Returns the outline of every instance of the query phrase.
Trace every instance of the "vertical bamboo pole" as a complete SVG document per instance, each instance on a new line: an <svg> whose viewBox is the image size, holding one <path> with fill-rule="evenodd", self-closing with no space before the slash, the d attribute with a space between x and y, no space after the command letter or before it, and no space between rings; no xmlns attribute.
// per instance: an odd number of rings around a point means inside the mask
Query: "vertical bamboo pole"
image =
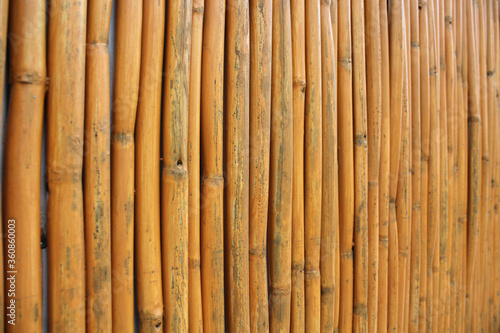
<svg viewBox="0 0 500 333"><path fill-rule="evenodd" d="M30 1L16 1L10 5L10 23L9 36L11 36L10 51L10 77L11 87L9 111L7 123L7 139L5 143L5 154L3 174L3 209L6 259L5 263L6 291L6 307L10 308L11 303L15 305L14 317L9 316L11 311L7 310L5 330L9 332L42 332L42 281L40 239L40 186L42 151L42 136L46 75L45 38L46 34L45 15L45 1L41 0L34 3ZM28 31L24 25L31 24L32 30ZM11 38L16 38L15 43ZM16 233L11 233L12 228ZM10 290L15 290L14 295Z"/></svg>
<svg viewBox="0 0 500 333"><path fill-rule="evenodd" d="M227 185L225 193L226 245L225 257L226 281L226 306L227 310L226 323L227 330L234 332L248 331L250 326L249 321L249 284L248 232L249 166L249 77L250 63L249 32L249 5L247 1L241 0L229 0L227 4L226 19L227 23L226 54L226 76L227 80L226 89L226 143L225 160Z"/></svg>
<svg viewBox="0 0 500 333"><path fill-rule="evenodd" d="M85 53L87 1L64 0L51 2L51 18L49 22L48 49L48 72L50 79L50 87L48 93L47 138L47 181L50 195L47 203L48 225L48 235L49 331L65 330L75 332L85 332L85 268L84 227L82 179L84 128Z"/></svg>
<svg viewBox="0 0 500 333"><path fill-rule="evenodd" d="M293 127L292 118L293 106L291 30L290 4L288 1L274 0L272 10L272 62L271 127L270 168L269 197L269 277L270 283L269 312L269 327L271 332L286 332L290 330L291 284L291 235L292 213L292 194L291 189L293 161Z"/></svg>
<svg viewBox="0 0 500 333"><path fill-rule="evenodd" d="M341 223L339 223L340 243L340 297L339 332L352 332L353 312L353 254L352 250L353 242L354 216L354 191L353 122L352 89L352 62L351 39L351 2L347 0L338 0L338 75L337 82L339 83L337 92L338 112L339 181L339 215ZM342 198L342 204L340 204L340 198Z"/></svg>
<svg viewBox="0 0 500 333"><path fill-rule="evenodd" d="M135 188L135 241L136 245L135 265L137 300L137 307L139 315L139 331L144 332L158 332L163 330L162 268L161 263L160 218L160 142L161 110L161 77L162 73L165 12L165 1L143 1L143 16L141 58L140 86L135 139L136 148L135 161L136 165Z"/></svg>
<svg viewBox="0 0 500 333"><path fill-rule="evenodd" d="M494 328L498 328L500 325L500 216L499 212L500 194L500 147L498 131L493 131L492 134L496 141L495 145L494 160L494 202L493 231L494 235L492 240L494 245L493 250L494 273L493 282L493 291L492 324ZM500 87L500 77L497 72L500 67L500 47L499 14L499 4L498 0L494 0L493 5L494 34L495 46L495 62L496 92ZM500 116L498 112L500 108L499 94L496 94L495 105L496 114L494 123L497 129L499 128L500 122Z"/></svg>
<svg viewBox="0 0 500 333"><path fill-rule="evenodd" d="M256 47L250 47L250 69L250 163L250 207L249 228L250 274L249 278L250 288L250 327L252 332L269 331L269 325L266 250L267 243L266 241L268 221L269 172L270 144L271 90L271 77L272 37L272 17L273 9L271 0L250 1L250 43Z"/></svg>
<svg viewBox="0 0 500 333"><path fill-rule="evenodd" d="M306 87L305 66L305 0L291 0L291 19L293 70L293 168L292 195L292 286L291 309L291 332L304 332L305 328L305 304L304 281L304 162L304 128L305 94Z"/></svg>
<svg viewBox="0 0 500 333"><path fill-rule="evenodd" d="M134 190L135 168L134 163L135 147L134 138L139 85L141 53L142 18L142 1L129 0L117 2L116 13L115 73L114 80L111 144L111 208L112 294L112 312L113 330L120 332L132 332L134 325Z"/></svg>
<svg viewBox="0 0 500 333"><path fill-rule="evenodd" d="M188 209L189 193L188 148L188 116L189 102L192 5L192 0L168 1L166 24L165 70L166 74L164 89L162 127L163 161L161 173L161 202L162 212L161 216L162 246L163 296L165 325L164 332L185 332L189 330L188 315L188 261L189 213Z"/></svg>
<svg viewBox="0 0 500 333"><path fill-rule="evenodd" d="M191 44L189 94L188 125L187 167L189 175L188 184L188 256L188 309L189 331L194 333L203 332L203 322L201 276L200 229L200 144L201 90L201 72L204 13L204 0L194 0L192 4Z"/></svg>
<svg viewBox="0 0 500 333"><path fill-rule="evenodd" d="M3 106L3 101L6 57L8 24L9 0L2 0L0 3L0 74L0 106ZM0 304L5 304L4 287L4 260L3 237L0 237L0 292ZM5 316L4 315L4 307L0 307L0 327L4 327ZM2 210L2 200L0 200L0 219L3 219ZM1 134L2 118L0 115L0 144L1 142ZM1 186L1 179L0 181L0 188Z"/></svg>
<svg viewBox="0 0 500 333"><path fill-rule="evenodd" d="M389 179L390 173L390 81L388 19L387 2L383 0L379 1L380 14L381 76L381 113L382 111L381 126L380 148L379 205L380 210L379 219L379 256L378 305L377 332L386 332L388 327L387 323L388 313L388 275L389 225L389 208L390 202L389 187L390 183Z"/></svg>
<svg viewBox="0 0 500 333"><path fill-rule="evenodd" d="M201 259L202 280L203 326L204 331L212 333L224 331L224 268L223 191L224 187L223 168L223 130L224 52L225 8L225 0L207 1L205 5L203 34L201 80L201 166L202 170L201 191Z"/></svg>
<svg viewBox="0 0 500 333"><path fill-rule="evenodd" d="M331 20L330 1L322 1L321 6L321 46L322 86L322 179L321 248L321 258L320 262L321 276L321 332L331 332L335 325L335 296L338 291L335 284L336 250L335 242L337 238L339 219L338 177L337 142L337 85L335 68L336 64L334 44Z"/></svg>

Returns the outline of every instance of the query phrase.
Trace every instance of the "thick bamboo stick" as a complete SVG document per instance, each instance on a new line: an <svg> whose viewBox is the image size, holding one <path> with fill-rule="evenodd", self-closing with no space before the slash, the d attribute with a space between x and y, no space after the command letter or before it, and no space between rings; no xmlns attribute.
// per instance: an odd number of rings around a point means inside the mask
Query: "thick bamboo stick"
<svg viewBox="0 0 500 333"><path fill-rule="evenodd" d="M134 193L135 167L134 163L135 149L135 129L140 73L142 22L142 1L117 1L116 14L115 71L114 81L111 144L111 213L112 287L112 310L113 330L121 332L132 332L134 325Z"/></svg>
<svg viewBox="0 0 500 333"><path fill-rule="evenodd" d="M86 66L86 92L84 175L86 276L87 332L111 331L112 327L111 295L111 269L110 202L110 97L108 40L112 1L108 0L89 0L88 7Z"/></svg>
<svg viewBox="0 0 500 333"><path fill-rule="evenodd" d="M9 332L42 332L42 277L40 239L40 206L41 196L40 187L42 152L42 135L45 91L46 87L46 59L45 38L46 34L45 13L45 0L35 2L27 1L16 1L10 5L10 23L9 36L15 36L17 41L10 43L10 78L11 88L5 147L5 154L3 174L3 230L6 246L5 251L6 303L7 311L5 330ZM25 28L27 22L33 25L28 35ZM14 305L14 311L9 309Z"/></svg>
<svg viewBox="0 0 500 333"><path fill-rule="evenodd" d="M337 139L337 98L336 63L334 44L331 20L330 1L321 2L321 53L322 75L322 161L322 189L321 256L320 264L321 274L321 332L331 332L335 327L335 297L338 292L335 277L335 271L337 264L335 242L338 236L339 214L338 180Z"/></svg>
<svg viewBox="0 0 500 333"><path fill-rule="evenodd" d="M248 331L250 326L249 321L249 260L248 256L249 182L249 74L250 67L249 24L249 5L247 1L239 0L231 0L227 2L226 29L227 33L226 42L226 99L226 128L225 162L226 170L225 213L226 239L225 243L226 293L226 307L227 311L226 322L227 331L236 332Z"/></svg>
<svg viewBox="0 0 500 333"><path fill-rule="evenodd" d="M136 148L135 161L136 165L135 188L135 241L136 245L135 264L137 299L137 305L139 316L139 331L144 332L159 332L163 329L162 269L161 264L160 219L160 163L161 89L161 78L162 74L165 13L165 1L143 1L143 16L139 102L137 112L136 132L135 139Z"/></svg>
<svg viewBox="0 0 500 333"><path fill-rule="evenodd" d="M218 1L206 1L204 15L204 30L202 50L201 98L201 166L202 170L201 193L201 260L202 280L203 326L205 332L220 332L224 330L224 268L223 191L224 187L223 168L223 128L224 58L225 0Z"/></svg>
<svg viewBox="0 0 500 333"><path fill-rule="evenodd" d="M188 315L189 311L188 302L188 261L189 213L188 209L189 193L188 148L188 120L189 102L192 4L191 0L168 1L166 21L165 69L166 73L165 81L169 83L164 85L163 98L162 137L163 161L161 173L161 190L162 260L164 317L165 321L164 332L186 332L189 328Z"/></svg>
<svg viewBox="0 0 500 333"><path fill-rule="evenodd" d="M2 0L0 3L0 42L2 47L0 47L0 79L0 89L0 105L3 105L4 86L5 78L5 68L6 58L7 40L8 24L9 0ZM4 291L4 261L0 259L0 290ZM5 317L4 307L0 307L0 327L4 327ZM3 237L0 237L0 258L4 258ZM1 292L0 293L0 304L5 304L4 292ZM2 211L2 200L0 200L0 218L3 218ZM2 123L2 116L0 116L0 134L2 133L1 129ZM1 134L0 137L0 144L1 142ZM0 188L1 186L1 179L0 181Z"/></svg>
<svg viewBox="0 0 500 333"><path fill-rule="evenodd" d="M50 87L48 93L47 138L47 177L49 196L47 204L48 224L48 245L49 331L60 331L85 332L85 267L82 178L84 130L85 52L87 1L64 0L51 3L51 19L49 23L48 46L48 72L50 79Z"/></svg>
<svg viewBox="0 0 500 333"><path fill-rule="evenodd" d="M388 237L389 233L389 208L390 202L389 187L390 183L389 179L390 173L390 81L389 50L387 6L387 2L383 0L379 2L380 15L381 77L381 113L382 111L380 145L379 206L380 210L379 219L379 243L378 296L378 303L377 332L387 332L388 304L388 259L389 241Z"/></svg>
<svg viewBox="0 0 500 333"><path fill-rule="evenodd" d="M338 112L339 181L339 215L341 223L339 223L340 251L340 297L339 332L351 332L353 319L353 253L354 207L354 188L353 117L352 84L352 62L351 39L351 2L347 0L338 0L338 75L337 82L339 83L337 92ZM340 205L340 197L344 203Z"/></svg>
<svg viewBox="0 0 500 333"><path fill-rule="evenodd" d="M273 9L271 0L250 1L250 43L256 47L250 47L250 70L250 191L249 246L250 256L249 260L250 270L249 282L250 286L250 328L252 332L269 331L269 325L266 251L267 241L269 181L270 137L271 97L271 85L272 45Z"/></svg>
<svg viewBox="0 0 500 333"><path fill-rule="evenodd" d="M187 168L189 173L188 186L188 277L188 309L189 331L194 333L203 332L202 292L201 285L200 220L200 133L201 101L201 72L204 13L204 0L194 0L192 4L191 44L189 94L188 128Z"/></svg>

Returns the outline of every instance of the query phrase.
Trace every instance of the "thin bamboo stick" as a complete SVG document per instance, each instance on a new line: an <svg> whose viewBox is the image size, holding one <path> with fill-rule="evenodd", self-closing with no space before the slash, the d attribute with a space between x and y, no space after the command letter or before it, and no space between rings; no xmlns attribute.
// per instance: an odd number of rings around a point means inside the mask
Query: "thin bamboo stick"
<svg viewBox="0 0 500 333"><path fill-rule="evenodd" d="M229 0L227 4L226 19L227 23L226 54L226 120L225 160L226 172L225 210L226 242L225 260L226 276L226 306L227 310L226 323L227 330L234 332L248 331L250 327L249 320L249 260L248 256L249 182L249 74L250 67L249 24L249 5L247 1L241 0Z"/></svg>
<svg viewBox="0 0 500 333"><path fill-rule="evenodd" d="M493 131L496 142L494 156L494 204L493 231L494 234L493 239L494 248L493 249L494 275L492 283L493 283L493 291L492 324L494 328L498 328L500 325L500 219L499 208L498 206L500 202L500 147L498 130L494 132ZM499 89L500 85L500 77L497 72L500 68L500 45L499 16L498 18L500 8L498 0L494 0L493 5L494 34L495 44L495 57L496 89ZM498 113L500 106L499 94L496 94L495 104L495 110L497 110L494 123L497 129L499 128L500 122L500 117Z"/></svg>
<svg viewBox="0 0 500 333"><path fill-rule="evenodd" d="M139 100L137 112L136 132L135 141L136 146L135 161L136 165L135 188L135 241L136 245L135 264L137 299L137 307L139 315L139 331L144 332L157 332L163 330L162 270L161 263L160 218L160 163L161 89L162 61L164 37L165 7L165 1L143 1L143 16L140 83Z"/></svg>
<svg viewBox="0 0 500 333"><path fill-rule="evenodd" d="M223 168L223 121L224 51L225 1L206 1L204 15L204 30L202 50L201 97L201 166L202 170L201 191L201 260L202 280L203 324L204 331L212 333L224 331L224 268L223 191L224 187Z"/></svg>
<svg viewBox="0 0 500 333"><path fill-rule="evenodd" d="M48 225L48 247L49 331L67 330L73 332L85 332L85 269L84 226L82 180L84 126L85 53L87 1L65 0L51 3L51 18L49 22L48 47L48 75L51 79L48 94L47 139L47 181L50 195L47 203Z"/></svg>
<svg viewBox="0 0 500 333"><path fill-rule="evenodd" d="M2 0L0 3L0 45L1 43L0 52L0 106L3 106L4 85L5 79L5 70L6 56L7 42L8 24L9 0ZM0 262L0 290L4 291L4 262L3 259ZM0 307L0 327L4 327L5 321L5 311L4 307ZM0 237L0 257L4 259L3 237ZM5 296L3 292L0 292L0 304L5 304ZM0 114L0 143L2 142L1 138L2 130L1 132L2 124L2 117ZM2 200L0 200L0 218L3 218L2 211ZM0 180L0 188L1 186L1 178Z"/></svg>
<svg viewBox="0 0 500 333"><path fill-rule="evenodd" d="M337 142L337 97L336 62L331 20L330 1L322 1L321 6L321 53L322 75L322 158L322 188L321 255L320 266L321 272L321 332L331 332L335 325L335 296L338 292L335 279L336 255L336 249L335 242L337 238L339 219L338 177Z"/></svg>
<svg viewBox="0 0 500 333"><path fill-rule="evenodd" d="M41 194L40 187L42 152L42 135L45 91L46 87L46 61L45 38L46 34L45 15L45 0L35 2L29 1L16 1L10 5L10 25L9 34L11 38L10 49L10 78L11 88L5 147L3 197L3 231L5 235L6 301L7 312L5 330L9 332L42 332L42 280L40 238L40 208ZM25 28L27 21L33 26L28 34ZM12 313L11 309L11 304L15 305ZM16 41L12 41L15 35Z"/></svg>
<svg viewBox="0 0 500 333"><path fill-rule="evenodd" d="M115 71L113 97L113 123L111 137L111 208L112 294L112 312L113 330L120 332L132 332L134 325L134 192L135 167L134 163L135 149L135 129L140 73L142 22L142 1L117 1L116 14Z"/></svg>
<svg viewBox="0 0 500 333"><path fill-rule="evenodd" d="M339 332L351 332L353 320L353 255L354 205L354 188L353 117L352 84L352 62L351 39L351 2L347 0L338 0L338 75L337 82L339 83L337 92L338 112L339 182L339 201L341 197L344 203L339 205L339 215L341 223L339 223L340 249L340 297Z"/></svg>
<svg viewBox="0 0 500 333"><path fill-rule="evenodd" d="M269 331L269 325L266 250L267 243L269 180L271 97L271 72L273 12L272 0L250 1L250 44L256 46L250 48L251 55L250 100L250 213L249 244L250 256L249 260L250 270L250 328L252 332Z"/></svg>

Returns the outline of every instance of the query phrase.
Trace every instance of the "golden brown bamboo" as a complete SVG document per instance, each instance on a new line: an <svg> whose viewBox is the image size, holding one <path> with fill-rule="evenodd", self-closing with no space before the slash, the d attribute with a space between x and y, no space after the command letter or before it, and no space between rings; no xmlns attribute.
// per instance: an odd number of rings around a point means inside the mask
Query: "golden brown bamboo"
<svg viewBox="0 0 500 333"><path fill-rule="evenodd" d="M249 280L250 286L250 330L254 332L269 331L269 324L266 251L267 242L269 179L270 138L271 96L271 82L269 78L271 74L272 40L272 13L273 9L271 0L250 1L250 43L256 47L250 47L250 70L250 196L249 243L250 259L249 257L250 272Z"/></svg>
<svg viewBox="0 0 500 333"><path fill-rule="evenodd" d="M339 178L339 215L341 223L339 223L340 251L340 297L339 332L351 332L353 321L353 252L352 248L353 242L354 218L354 188L353 117L352 84L352 62L351 39L351 2L347 0L338 0L338 75L337 82L339 83L337 92L338 110L338 116ZM340 205L340 197L344 203Z"/></svg>
<svg viewBox="0 0 500 333"><path fill-rule="evenodd" d="M165 58L165 81L169 83L164 85L163 96L162 138L163 158L161 174L161 200L162 262L164 317L165 321L164 332L187 332L189 328L188 315L189 311L188 302L188 266L189 210L188 206L189 196L188 145L188 124L190 72L192 6L192 0L173 0L168 2L166 21Z"/></svg>
<svg viewBox="0 0 500 333"><path fill-rule="evenodd" d="M492 240L494 245L493 250L493 255L494 269L492 284L493 282L493 288L492 324L494 328L498 328L500 325L500 216L498 206L500 202L500 146L498 130L491 133L493 134L496 141L494 149L494 193L493 198L494 202L493 231L494 235ZM493 5L494 36L495 44L495 63L496 89L500 88L500 77L497 72L500 67L500 45L499 16L499 4L498 0L494 0ZM497 130L500 123L500 118L498 111L500 107L499 96L496 94L495 105L496 114L494 123Z"/></svg>
<svg viewBox="0 0 500 333"><path fill-rule="evenodd" d="M335 68L336 64L331 20L330 1L321 1L321 53L322 75L322 161L322 191L321 234L321 258L320 262L321 284L321 332L331 332L335 324L335 296L338 291L335 284L336 250L335 242L337 238L339 220L338 175L337 145L337 85Z"/></svg>
<svg viewBox="0 0 500 333"><path fill-rule="evenodd" d="M136 165L135 188L135 242L136 246L135 265L137 300L137 307L139 315L139 332L159 332L163 329L162 269L161 262L160 219L160 163L161 89L161 77L162 73L165 12L165 1L143 1L143 15L140 82L139 100L137 114L135 142L136 146L135 161Z"/></svg>
<svg viewBox="0 0 500 333"><path fill-rule="evenodd" d="M0 45L1 43L0 52L0 79L0 90L0 105L3 105L4 86L5 78L5 68L6 58L7 40L8 24L9 0L2 0L0 3ZM0 304L5 304L4 287L4 262L3 259L0 262L0 291ZM5 321L5 313L4 307L0 307L0 327L4 327ZM0 257L4 259L3 237L0 237ZM0 114L0 143L2 142L1 138L2 130L2 117ZM3 218L2 211L2 200L0 200L0 218ZM0 188L1 186L1 179L0 181Z"/></svg>
<svg viewBox="0 0 500 333"><path fill-rule="evenodd" d="M47 204L48 224L48 275L49 331L58 331L85 332L85 269L84 226L82 180L84 130L85 53L87 1L73 0L51 2L51 18L49 22L48 47L48 74L50 81L48 96L47 135L47 178L49 197Z"/></svg>
<svg viewBox="0 0 500 333"><path fill-rule="evenodd" d="M112 312L113 330L120 332L132 332L134 325L134 190L135 168L134 162L135 148L135 127L139 85L141 53L142 18L142 1L117 1L116 13L115 66L114 77L113 104L111 142L111 213L112 289Z"/></svg>
<svg viewBox="0 0 500 333"><path fill-rule="evenodd" d="M6 325L1 327L7 332L42 332L42 277L40 239L40 212L41 192L40 188L42 152L42 134L44 110L44 101L46 86L46 59L45 38L46 34L45 13L46 1L18 1L11 3L10 10L9 46L10 66L10 81L11 85L3 171L3 233L5 237L5 289ZM25 26L28 22L33 25L28 34Z"/></svg>
<svg viewBox="0 0 500 333"><path fill-rule="evenodd" d="M203 324L204 331L212 333L224 331L224 234L223 223L224 219L223 206L223 191L224 187L223 168L223 120L224 52L225 0L218 1L207 1L204 10L204 18L202 54L201 93L201 166L202 170L201 191L201 260L202 280Z"/></svg>
<svg viewBox="0 0 500 333"><path fill-rule="evenodd" d="M293 113L292 61L290 3L285 1L274 0L272 10L272 60L271 127L270 168L269 197L269 256L269 328L271 332L288 332L290 328L291 286L291 237L292 215L292 193L291 189L293 162Z"/></svg>
<svg viewBox="0 0 500 333"><path fill-rule="evenodd" d="M249 5L247 1L241 0L227 0L226 25L226 76L227 80L225 89L226 101L226 117L225 164L226 168L225 213L225 221L226 230L225 234L226 304L227 313L226 320L226 329L232 332L245 332L249 330L249 260L248 256L249 182L249 82L250 58L249 35Z"/></svg>
<svg viewBox="0 0 500 333"><path fill-rule="evenodd" d="M193 0L192 9L191 44L189 94L188 127L187 167L189 175L188 184L188 239L188 308L189 332L195 333L203 332L203 322L201 276L200 232L200 144L201 90L201 69L203 34L204 4L204 0Z"/></svg>

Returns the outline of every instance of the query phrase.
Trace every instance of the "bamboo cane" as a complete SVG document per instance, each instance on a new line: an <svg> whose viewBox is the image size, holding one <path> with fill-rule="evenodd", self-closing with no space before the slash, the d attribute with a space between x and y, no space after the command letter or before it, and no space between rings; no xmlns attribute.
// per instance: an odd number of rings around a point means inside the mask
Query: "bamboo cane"
<svg viewBox="0 0 500 333"><path fill-rule="evenodd" d="M110 197L110 95L108 39L112 0L89 0L88 7L87 45L86 60L86 91L84 175L86 274L87 322L87 332L110 331L112 327L111 300L111 276Z"/></svg>
<svg viewBox="0 0 500 333"><path fill-rule="evenodd" d="M250 326L249 321L249 284L248 232L249 168L249 83L250 57L248 20L249 16L248 2L241 0L232 0L227 2L227 11L226 19L227 23L226 54L226 76L227 80L226 89L226 155L225 160L227 185L225 193L226 249L225 253L226 281L226 307L228 312L226 319L227 329L232 332L248 331Z"/></svg>
<svg viewBox="0 0 500 333"><path fill-rule="evenodd" d="M134 188L135 168L134 163L135 147L134 138L140 73L142 22L142 1L132 1L117 2L116 18L115 71L113 97L113 123L111 137L111 167L113 171L111 175L111 206L112 292L112 310L113 330L120 332L132 332L134 325Z"/></svg>
<svg viewBox="0 0 500 333"><path fill-rule="evenodd" d="M0 105L3 105L4 86L5 78L5 71L7 40L8 24L9 0L2 0L0 3L0 42L2 47L0 47L0 79L0 101ZM0 304L5 304L4 287L4 264L3 257L4 259L3 237L0 237L0 258L2 258L0 261ZM0 327L4 327L5 316L4 307L0 307ZM2 207L2 200L0 200L0 218L3 222ZM0 144L1 140L2 116L0 116ZM1 179L0 181L0 188L1 186Z"/></svg>
<svg viewBox="0 0 500 333"><path fill-rule="evenodd" d="M41 0L35 3L23 1L13 2L10 7L10 24L9 35L11 40L10 47L10 79L11 87L9 111L7 123L7 139L5 143L3 202L5 248L6 305L15 304L14 317L10 316L11 311L7 310L5 330L9 332L42 332L42 281L40 239L40 208L41 195L40 188L44 99L46 86L45 29L45 1ZM24 26L28 23L32 24L32 30L28 33Z"/></svg>
<svg viewBox="0 0 500 333"><path fill-rule="evenodd" d="M367 145L367 117L365 63L365 44L364 35L365 31L364 18L364 2L360 0L352 1L352 16L353 80L353 89L354 143L354 203L355 207L354 214L355 221L354 238L354 255L356 259L354 263L354 293L353 316L353 332L367 332L367 313L368 271L368 201L367 162L368 158Z"/></svg>
<svg viewBox="0 0 500 333"><path fill-rule="evenodd" d="M161 184L162 212L161 217L162 247L163 297L165 325L164 332L186 332L189 328L188 315L189 311L188 302L188 276L189 200L188 143L188 120L189 102L192 7L192 0L168 1L166 21L166 37L165 58L166 82L163 93L163 134L162 138L163 148L163 161L161 173Z"/></svg>
<svg viewBox="0 0 500 333"><path fill-rule="evenodd" d="M390 197L389 193L390 159L390 86L389 51L388 26L387 9L387 2L383 0L379 2L380 14L381 78L381 110L382 114L381 123L380 153L379 200L379 206L380 210L379 219L379 239L378 304L377 332L387 332L388 302L388 275L389 225L389 211Z"/></svg>
<svg viewBox="0 0 500 333"><path fill-rule="evenodd" d="M67 330L73 332L85 332L85 255L83 231L84 227L82 183L83 147L84 132L85 48L87 1L64 0L51 3L51 18L49 22L48 47L48 72L50 79L50 88L48 93L47 140L47 179L50 196L47 203L48 225L48 247L49 331Z"/></svg>
<svg viewBox="0 0 500 333"><path fill-rule="evenodd" d="M339 220L338 175L337 144L337 91L335 65L335 53L331 20L330 1L322 1L321 6L321 53L322 75L322 161L322 192L321 235L321 258L320 262L321 284L321 332L330 332L335 326L335 296L338 292L335 285L336 249L335 242L337 238Z"/></svg>
<svg viewBox="0 0 500 333"><path fill-rule="evenodd" d="M165 1L143 1L143 16L139 102L137 111L136 134L135 139L136 148L135 161L136 165L135 188L135 241L136 245L135 264L137 299L137 307L139 315L139 331L144 332L158 332L163 330L163 313L161 251L160 230L160 164L161 88L162 59L164 38Z"/></svg>
<svg viewBox="0 0 500 333"><path fill-rule="evenodd" d="M293 167L292 202L292 286L291 309L291 332L304 332L305 328L305 304L304 281L304 122L306 79L305 74L305 0L291 0L292 58L293 56Z"/></svg>
<svg viewBox="0 0 500 333"><path fill-rule="evenodd" d="M269 195L269 278L270 282L269 287L269 327L271 332L287 332L290 328L291 286L291 235L292 213L292 194L291 189L293 160L293 127L292 118L293 106L291 30L291 23L289 2L274 0L272 10L272 60L271 125L270 170Z"/></svg>
<svg viewBox="0 0 500 333"><path fill-rule="evenodd" d="M381 77L382 73L381 66L381 34L379 0L368 1L365 9L366 25L366 32L370 31L371 37L366 40L366 80L367 84L368 140L368 256L368 283L367 308L368 324L367 328L368 332L377 332L378 302L378 286L379 254L379 194L380 190L379 183L381 141L382 83Z"/></svg>
<svg viewBox="0 0 500 333"><path fill-rule="evenodd" d="M249 260L250 270L250 328L252 332L269 331L269 323L267 279L266 249L269 185L271 95L271 79L270 81L272 58L272 1L250 1L250 43L257 47L251 47L250 98L250 215L249 244L250 256Z"/></svg>
<svg viewBox="0 0 500 333"><path fill-rule="evenodd" d="M339 215L341 223L339 223L340 251L340 294L339 332L352 332L353 312L353 254L352 250L354 222L354 175L353 138L352 69L351 34L351 2L346 0L338 0L338 75L337 82L339 83L337 92L338 110L338 115L339 179ZM340 205L340 197L344 202Z"/></svg>
<svg viewBox="0 0 500 333"><path fill-rule="evenodd" d="M492 283L493 283L493 291L492 324L494 328L498 328L500 325L500 224L499 204L500 200L500 147L498 131L494 131L495 135L494 135L496 142L494 156L494 203L493 232L494 232L493 241L494 246L493 249L494 275ZM495 50L495 63L496 89L498 90L500 86L500 76L496 73L500 66L500 49L499 16L499 5L498 0L493 1L493 11ZM500 117L498 113L500 106L498 93L495 100L495 111L496 109L495 124L497 130L500 123Z"/></svg>
<svg viewBox="0 0 500 333"><path fill-rule="evenodd" d="M189 175L188 222L188 308L189 331L193 333L203 332L202 290L201 289L201 265L200 242L200 143L201 71L204 13L204 0L194 0L192 4L192 13L190 71L189 92L188 127L187 167Z"/></svg>
<svg viewBox="0 0 500 333"><path fill-rule="evenodd" d="M224 187L223 168L223 119L224 51L225 1L220 1L207 1L205 5L204 17L204 32L202 49L201 100L201 166L202 170L201 193L201 260L202 280L203 326L205 332L224 332L224 268L223 191Z"/></svg>

